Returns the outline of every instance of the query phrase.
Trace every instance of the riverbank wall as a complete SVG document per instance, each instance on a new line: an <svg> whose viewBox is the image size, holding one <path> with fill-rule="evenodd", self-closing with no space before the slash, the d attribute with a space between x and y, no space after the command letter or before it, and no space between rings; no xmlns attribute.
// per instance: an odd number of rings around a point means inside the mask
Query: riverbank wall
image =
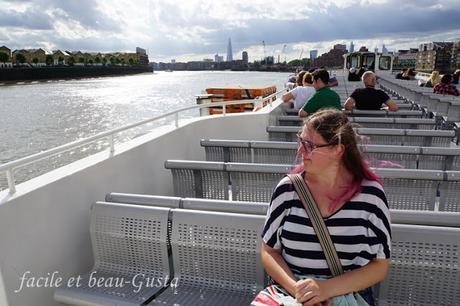
<svg viewBox="0 0 460 306"><path fill-rule="evenodd" d="M8 68L0 69L0 82L6 82L4 83L23 81L45 80L56 79L82 78L91 77L126 75L149 72L153 72L153 68L148 66L70 66L64 66L60 67L44 67L36 68L32 67Z"/></svg>

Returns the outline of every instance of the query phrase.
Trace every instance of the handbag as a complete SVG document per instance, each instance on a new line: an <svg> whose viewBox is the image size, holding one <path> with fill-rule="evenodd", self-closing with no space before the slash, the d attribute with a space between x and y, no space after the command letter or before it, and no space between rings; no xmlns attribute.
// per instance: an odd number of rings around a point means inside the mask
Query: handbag
<svg viewBox="0 0 460 306"><path fill-rule="evenodd" d="M344 273L341 263L336 250L318 207L315 203L313 198L305 182L300 174L295 174L293 175L288 175L294 186L294 187L298 194L300 199L304 206L310 219L315 232L318 237L321 246L325 255L326 260L331 272L334 277ZM357 292L347 294L332 298L331 302L332 306L370 306Z"/></svg>

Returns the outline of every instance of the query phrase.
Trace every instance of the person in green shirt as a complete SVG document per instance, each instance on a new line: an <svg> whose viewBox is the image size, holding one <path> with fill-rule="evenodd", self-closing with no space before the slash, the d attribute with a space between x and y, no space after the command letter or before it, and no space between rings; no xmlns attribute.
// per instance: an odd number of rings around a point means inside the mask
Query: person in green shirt
<svg viewBox="0 0 460 306"><path fill-rule="evenodd" d="M316 92L304 105L299 111L298 115L301 117L306 117L314 113L320 109L325 108L335 108L342 111L342 108L339 95L334 91L330 89L327 85L329 81L329 73L324 69L317 69L312 73L313 79L313 87L315 88Z"/></svg>

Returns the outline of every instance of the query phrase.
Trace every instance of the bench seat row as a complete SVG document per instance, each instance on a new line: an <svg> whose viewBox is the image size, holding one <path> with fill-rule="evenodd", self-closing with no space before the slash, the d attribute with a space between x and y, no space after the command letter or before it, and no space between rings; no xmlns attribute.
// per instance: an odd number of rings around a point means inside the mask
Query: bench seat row
<svg viewBox="0 0 460 306"><path fill-rule="evenodd" d="M291 172L291 166L280 164L233 163L177 160L167 160L164 167L171 170L175 196L242 201L269 202L274 188L284 175ZM458 200L460 196L460 171L397 169L376 169L375 172L382 178L390 208L399 209L419 210L460 211Z"/></svg>
<svg viewBox="0 0 460 306"><path fill-rule="evenodd" d="M74 305L121 305L125 306L156 305L248 305L258 291L268 284L260 259L260 233L265 219L263 215L169 208L177 199L156 198L152 196L148 205L102 202L95 203L91 210L90 232L95 265L84 277L87 282L90 277L96 279L123 278L125 286L61 287L55 291L55 300ZM460 258L457 253L460 248L460 228L448 227L392 224L392 263L389 275L379 286L378 295L379 305L456 305L460 300L460 270ZM157 281L148 283L147 278Z"/></svg>
<svg viewBox="0 0 460 306"><path fill-rule="evenodd" d="M449 147L452 143L452 141L456 134L454 130L425 130L403 129L366 128L355 128L355 131L360 135L368 137L370 144L398 145L413 146L428 146ZM269 140L276 141L297 141L297 134L300 128L297 126L267 126L266 130L269 135Z"/></svg>
<svg viewBox="0 0 460 306"><path fill-rule="evenodd" d="M239 162L254 163L268 163L287 164L291 165L296 163L298 143L294 142L260 141L236 140L214 139L202 139L199 144L204 147L207 161ZM408 146L380 145L366 145L360 146L364 152L365 157L372 166L378 166L385 162L389 161L405 168L416 169L441 170L460 170L460 148Z"/></svg>

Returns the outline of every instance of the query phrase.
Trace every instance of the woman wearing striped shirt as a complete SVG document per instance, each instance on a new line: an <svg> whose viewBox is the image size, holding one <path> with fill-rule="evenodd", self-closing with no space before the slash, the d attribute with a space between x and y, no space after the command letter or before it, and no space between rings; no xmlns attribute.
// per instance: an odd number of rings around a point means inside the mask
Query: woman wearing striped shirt
<svg viewBox="0 0 460 306"><path fill-rule="evenodd" d="M385 278L389 268L391 237L389 210L385 195L377 176L369 169L357 146L357 138L347 117L340 110L326 109L314 114L308 118L299 135L299 154L302 158L303 164L297 169L303 176L323 217L345 272L342 276L332 277L320 245L307 214L289 178L283 178L275 188L263 231L262 261L267 272L275 283L279 293L289 294L305 306L328 305L331 297L359 291L370 305L374 305L371 287Z"/></svg>

